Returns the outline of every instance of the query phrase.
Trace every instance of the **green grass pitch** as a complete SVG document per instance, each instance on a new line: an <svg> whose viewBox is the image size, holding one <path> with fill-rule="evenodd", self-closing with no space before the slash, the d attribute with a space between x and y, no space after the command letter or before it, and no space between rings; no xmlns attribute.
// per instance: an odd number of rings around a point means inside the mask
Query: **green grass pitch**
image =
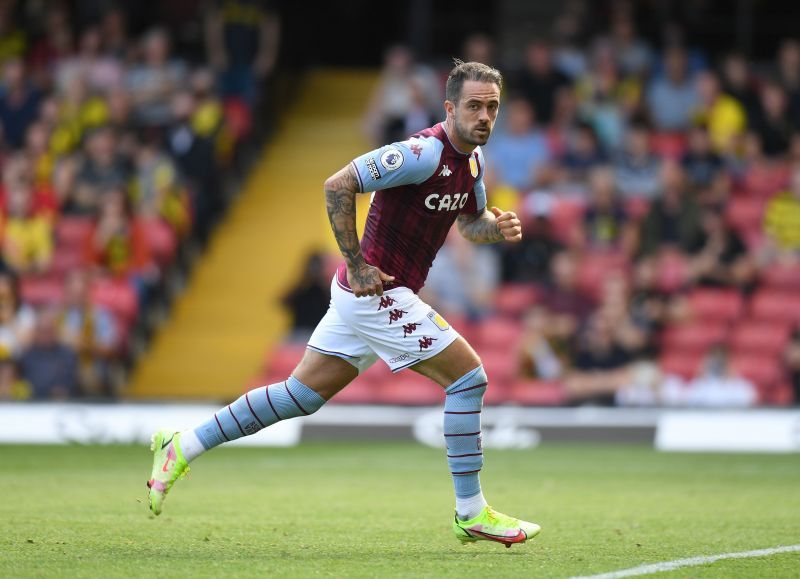
<svg viewBox="0 0 800 579"><path fill-rule="evenodd" d="M145 494L151 454L143 447L0 447L0 577L372 577L565 577L610 571L673 559L800 544L800 457L790 456L660 454L642 447L576 446L551 445L528 451L488 451L482 482L487 496L498 510L541 523L543 534L528 544L510 548L483 542L462 547L451 535L452 495L443 452L411 444L363 443L317 443L290 449L221 449L197 460L188 479L177 483L160 518L149 517ZM663 577L800 577L800 552L768 557L726 561L657 575Z"/></svg>

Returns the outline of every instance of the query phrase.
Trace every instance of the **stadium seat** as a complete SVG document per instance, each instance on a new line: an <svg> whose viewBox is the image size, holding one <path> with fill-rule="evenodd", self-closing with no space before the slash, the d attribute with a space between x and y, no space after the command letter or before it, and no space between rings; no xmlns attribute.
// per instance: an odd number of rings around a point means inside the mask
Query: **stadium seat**
<svg viewBox="0 0 800 579"><path fill-rule="evenodd" d="M713 345L725 342L727 335L728 325L718 322L700 322L673 326L667 328L661 336L662 346L665 352L674 352L703 354Z"/></svg>
<svg viewBox="0 0 800 579"><path fill-rule="evenodd" d="M531 380L518 380L512 384L509 390L509 401L528 406L556 406L565 404L567 401L567 395L562 383L555 381Z"/></svg>
<svg viewBox="0 0 800 579"><path fill-rule="evenodd" d="M782 378L782 368L778 357L749 354L738 354L732 358L732 367L745 378L753 382L760 392L765 392L779 385Z"/></svg>
<svg viewBox="0 0 800 579"><path fill-rule="evenodd" d="M65 245L67 246L56 246L49 266L49 272L57 276L63 276L72 270L84 268L87 264L85 249L81 247Z"/></svg>
<svg viewBox="0 0 800 579"><path fill-rule="evenodd" d="M767 166L764 165L753 167L747 171L738 188L741 193L752 198L756 198L767 199L785 187L789 184L789 167L784 163L772 163Z"/></svg>
<svg viewBox="0 0 800 579"><path fill-rule="evenodd" d="M761 280L764 287L787 290L800 291L800 266L796 265L780 264L775 264L766 268L761 275Z"/></svg>
<svg viewBox="0 0 800 579"><path fill-rule="evenodd" d="M141 219L140 223L142 227L152 254L157 263L163 266L170 264L174 259L177 253L178 243L177 236L171 227L165 221L157 219Z"/></svg>
<svg viewBox="0 0 800 579"><path fill-rule="evenodd" d="M650 209L650 203L648 199L641 197L634 197L625 201L625 212L628 218L635 221L642 221L648 213Z"/></svg>
<svg viewBox="0 0 800 579"><path fill-rule="evenodd" d="M651 136L650 143L651 148L655 154L664 157L671 159L679 159L686 151L687 145L685 133L665 132L663 133L656 133Z"/></svg>
<svg viewBox="0 0 800 579"><path fill-rule="evenodd" d="M518 365L516 354L516 348L511 347L500 349L487 349L480 352L482 362L491 384L505 384L511 381L517 373Z"/></svg>
<svg viewBox="0 0 800 579"><path fill-rule="evenodd" d="M291 373L302 358L306 349L305 344L279 344L273 351L269 353L265 365L269 374L279 380L285 380Z"/></svg>
<svg viewBox="0 0 800 579"><path fill-rule="evenodd" d="M688 263L686 257L678 251L664 251L658 261L656 287L661 291L667 293L672 293L677 291L685 285L688 275Z"/></svg>
<svg viewBox="0 0 800 579"><path fill-rule="evenodd" d="M55 235L56 245L59 247L79 248L83 250L93 230L93 222L91 218L65 216L58 219L55 226Z"/></svg>
<svg viewBox="0 0 800 579"><path fill-rule="evenodd" d="M789 406L800 401L795 400L794 391L791 385L788 381L780 381L776 386L769 388L765 388L761 393L760 403L775 406Z"/></svg>
<svg viewBox="0 0 800 579"><path fill-rule="evenodd" d="M696 376L702 367L703 357L703 353L679 351L672 351L666 350L659 359L659 366L663 374L672 374L677 375L685 379L690 379Z"/></svg>
<svg viewBox="0 0 800 579"><path fill-rule="evenodd" d="M482 349L505 350L514 349L517 345L521 336L522 330L521 323L498 317L491 317L476 325L473 334L477 347Z"/></svg>
<svg viewBox="0 0 800 579"><path fill-rule="evenodd" d="M550 216L551 225L554 236L561 242L568 242L572 230L582 221L585 210L585 205L580 201L565 199L558 199L553 204Z"/></svg>
<svg viewBox="0 0 800 579"><path fill-rule="evenodd" d="M598 302L602 294L604 281L611 273L627 273L628 263L625 256L616 252L595 251L588 252L583 256L578 264L578 286L583 293Z"/></svg>
<svg viewBox="0 0 800 579"><path fill-rule="evenodd" d="M693 316L698 320L731 321L739 317L743 309L744 301L740 292L734 289L716 289L700 288L691 292L688 296L688 300Z"/></svg>
<svg viewBox="0 0 800 579"><path fill-rule="evenodd" d="M731 346L734 352L744 354L750 353L754 354L779 355L784 349L789 340L791 329L789 324L778 322L770 322L747 320L737 325L732 334L731 341Z"/></svg>
<svg viewBox="0 0 800 579"><path fill-rule="evenodd" d="M64 289L62 281L58 277L48 276L23 276L20 280L20 290L22 301L36 307L61 303L64 297Z"/></svg>
<svg viewBox="0 0 800 579"><path fill-rule="evenodd" d="M359 377L338 393L331 399L330 403L343 404L374 404L380 402L380 392L377 384L363 379Z"/></svg>
<svg viewBox="0 0 800 579"><path fill-rule="evenodd" d="M753 233L761 231L763 219L764 205L764 200L756 197L750 197L738 196L732 198L728 205L726 213L726 218L730 226L745 238L751 237Z"/></svg>
<svg viewBox="0 0 800 579"><path fill-rule="evenodd" d="M762 289L756 293L751 302L750 313L752 318L767 321L771 320L784 323L796 323L800 322L800 300L796 292L782 290Z"/></svg>
<svg viewBox="0 0 800 579"><path fill-rule="evenodd" d="M484 396L484 405L494 406L508 403L510 400L510 384L501 382L494 380L493 374L489 374L489 383Z"/></svg>
<svg viewBox="0 0 800 579"><path fill-rule="evenodd" d="M138 311L138 299L134 289L125 279L102 278L95 280L91 288L91 298L93 302L110 310L126 328L133 327Z"/></svg>
<svg viewBox="0 0 800 579"><path fill-rule="evenodd" d="M444 390L431 380L411 371L404 371L393 375L391 380L382 385L377 398L380 403L410 406L425 405L442 405L444 400Z"/></svg>
<svg viewBox="0 0 800 579"><path fill-rule="evenodd" d="M497 313L514 318L521 318L524 313L536 302L539 296L539 290L535 285L518 283L519 284L505 284L501 286L496 290L494 298L494 306Z"/></svg>

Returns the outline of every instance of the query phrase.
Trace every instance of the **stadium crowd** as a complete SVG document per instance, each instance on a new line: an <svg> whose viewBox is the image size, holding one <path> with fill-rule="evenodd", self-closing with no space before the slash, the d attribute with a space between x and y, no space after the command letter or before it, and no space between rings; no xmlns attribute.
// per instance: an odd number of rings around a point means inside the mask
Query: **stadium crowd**
<svg viewBox="0 0 800 579"><path fill-rule="evenodd" d="M553 38L532 38L517 63L497 62L492 38L480 34L467 39L461 58L498 65L505 73L504 100L496 129L485 150L489 204L517 211L525 222L524 242L515 246L472 246L453 234L433 265L423 296L477 346L491 378L490 401L535 404L595 403L629 405L743 406L800 402L800 65L800 40L781 39L774 61L761 68L734 50L719 59L683 42L679 30L671 28L658 50L638 34L632 2L613 3L607 30L590 32L585 2L568 2L553 26ZM402 139L440 119L443 83L448 67L416 61L410 48L397 46L388 50L381 78L363 125L374 146ZM380 398L353 387L358 393L340 395L344 401L415 401L405 394Z"/></svg>
<svg viewBox="0 0 800 579"><path fill-rule="evenodd" d="M165 28L143 26L134 36L124 4L48 2L46 8L6 0L0 3L0 325L0 399L61 399L73 396L115 396L139 344L147 340L192 261L205 244L228 199L220 171L236 165L259 95L260 81L274 66L276 43L264 42L268 15L254 5L247 14L226 12L220 2L206 14L206 46L213 59L189 58L172 50L173 34Z"/></svg>

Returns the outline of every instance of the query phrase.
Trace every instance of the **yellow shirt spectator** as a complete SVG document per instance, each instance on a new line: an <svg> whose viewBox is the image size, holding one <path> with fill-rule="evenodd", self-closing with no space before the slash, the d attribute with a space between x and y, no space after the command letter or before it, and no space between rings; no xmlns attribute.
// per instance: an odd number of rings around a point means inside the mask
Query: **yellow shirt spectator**
<svg viewBox="0 0 800 579"><path fill-rule="evenodd" d="M708 128L709 134L715 149L720 152L728 151L734 138L744 132L747 123L746 112L737 99L725 94L720 94L711 107L697 114L695 120L699 124L705 124Z"/></svg>
<svg viewBox="0 0 800 579"><path fill-rule="evenodd" d="M765 230L780 249L787 251L800 251L800 194L791 191L787 191L779 194L771 199L766 208L765 217Z"/></svg>
<svg viewBox="0 0 800 579"><path fill-rule="evenodd" d="M53 250L51 222L45 217L39 215L26 218L10 217L6 223L3 244L3 259L12 267L19 272L40 271L46 269L50 262Z"/></svg>

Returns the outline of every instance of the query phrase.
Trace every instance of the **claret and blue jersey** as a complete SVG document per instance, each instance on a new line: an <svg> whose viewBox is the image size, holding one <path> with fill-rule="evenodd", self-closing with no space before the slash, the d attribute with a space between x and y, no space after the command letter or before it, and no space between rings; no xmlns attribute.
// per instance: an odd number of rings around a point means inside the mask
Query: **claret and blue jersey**
<svg viewBox="0 0 800 579"><path fill-rule="evenodd" d="M440 123L403 141L387 145L356 158L352 163L356 171L362 192L374 192L361 245L366 262L395 277L395 285L402 285L416 292L422 287L436 255L458 215L482 213L486 206L486 194L483 182L484 160L479 147L470 153L461 152L454 147L446 133L443 124ZM340 269L340 280L346 277Z"/></svg>

